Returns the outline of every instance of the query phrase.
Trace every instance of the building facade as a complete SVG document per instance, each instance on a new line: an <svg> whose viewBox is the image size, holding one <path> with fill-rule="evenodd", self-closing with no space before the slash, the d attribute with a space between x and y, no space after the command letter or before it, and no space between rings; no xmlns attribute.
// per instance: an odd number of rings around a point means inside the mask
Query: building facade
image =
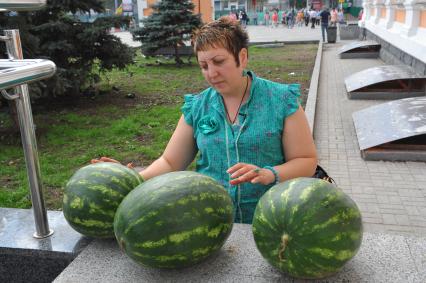
<svg viewBox="0 0 426 283"><path fill-rule="evenodd" d="M284 10L289 9L290 6L294 6L299 2L304 1L306 7L306 0L215 0L214 5L215 11L234 11L243 10L252 12L253 11L262 12L266 10L270 10L275 9Z"/></svg>
<svg viewBox="0 0 426 283"><path fill-rule="evenodd" d="M202 20L202 21L206 23L212 21L214 18L214 0L192 0L195 6L194 11L194 13L199 14L201 14ZM152 13L152 9L150 7L158 1L162 1L160 0L138 0L136 1L137 13L139 21L144 18L148 16Z"/></svg>
<svg viewBox="0 0 426 283"><path fill-rule="evenodd" d="M384 60L390 63L400 63L413 66L419 73L426 74L426 0L365 0L363 4L365 15L362 22L367 30L367 36L372 39L379 41L382 45Z"/></svg>
<svg viewBox="0 0 426 283"><path fill-rule="evenodd" d="M362 0L343 0L343 2L339 2L338 0L214 0L214 7L215 11L228 11L243 10L251 12L253 11L262 12L266 10L278 9L279 10L286 10L292 7L301 8L308 7L308 8L312 7L316 9L320 9L323 6L331 7L331 5L336 6L340 3L351 1L351 5L356 6L362 6Z"/></svg>

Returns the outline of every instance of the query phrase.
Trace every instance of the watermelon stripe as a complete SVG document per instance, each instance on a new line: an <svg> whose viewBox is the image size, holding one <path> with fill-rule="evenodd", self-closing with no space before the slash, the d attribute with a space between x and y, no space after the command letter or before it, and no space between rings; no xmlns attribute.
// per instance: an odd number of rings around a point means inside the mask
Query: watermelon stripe
<svg viewBox="0 0 426 283"><path fill-rule="evenodd" d="M73 218L73 223L78 224L84 227L89 228L95 227L98 228L111 228L112 226L111 224L100 221L83 219L77 218Z"/></svg>
<svg viewBox="0 0 426 283"><path fill-rule="evenodd" d="M96 203L91 202L90 204L89 202L89 209L88 213L91 214L98 214L104 216L110 217L112 219L114 218L115 212L110 210L111 211L105 211L103 207L95 204Z"/></svg>
<svg viewBox="0 0 426 283"><path fill-rule="evenodd" d="M158 211L151 211L149 212L138 219L134 222L128 224L126 230L125 228L124 234L128 234L130 230L136 226L140 225L140 224L145 222L146 220L154 217L158 215Z"/></svg>
<svg viewBox="0 0 426 283"><path fill-rule="evenodd" d="M119 200L113 200L113 198L109 199L104 196L95 195L79 197L80 194L76 196L72 193L68 193L68 204L69 208L73 210L68 212L72 215L81 215L82 217L86 217L91 214L86 210L90 210L90 207L96 206L96 205L101 207L105 210L112 210L114 211L119 204Z"/></svg>
<svg viewBox="0 0 426 283"><path fill-rule="evenodd" d="M70 208L75 209L80 209L84 207L84 202L81 198L77 197L73 198L75 199L69 200L70 202ZM66 198L67 200L69 199L67 198Z"/></svg>
<svg viewBox="0 0 426 283"><path fill-rule="evenodd" d="M173 234L168 236L168 238L163 238L157 241L147 241L139 244L135 244L134 247L139 248L157 248L163 246L167 244L180 244L184 241L191 241L193 236L200 235L205 235L210 238L216 238L220 235L223 230L229 229L230 225L222 224L218 225L218 226L211 229L207 226L198 227L190 231L184 231L179 233ZM201 248L197 250L203 250L206 248Z"/></svg>
<svg viewBox="0 0 426 283"><path fill-rule="evenodd" d="M91 184L103 184L108 183L108 187L112 190L124 197L125 196L134 188L139 184L137 183L133 183L135 184L129 185L121 176L122 180L120 182L119 177L120 176L115 176L113 175L109 176L105 174L100 175L100 174L93 173L86 177L87 178L89 179Z"/></svg>
<svg viewBox="0 0 426 283"><path fill-rule="evenodd" d="M280 211L281 205L277 205L274 201L273 194L268 194L268 195L265 199L266 204L264 205L268 205L270 208L270 212L272 215L276 215L276 213L280 213L284 211L281 209ZM273 217L274 221L271 224L274 230L280 225L279 221L277 221L277 218ZM266 214L268 212L260 208L262 212ZM269 216L267 217L270 219L271 219ZM263 206L261 203L260 206Z"/></svg>

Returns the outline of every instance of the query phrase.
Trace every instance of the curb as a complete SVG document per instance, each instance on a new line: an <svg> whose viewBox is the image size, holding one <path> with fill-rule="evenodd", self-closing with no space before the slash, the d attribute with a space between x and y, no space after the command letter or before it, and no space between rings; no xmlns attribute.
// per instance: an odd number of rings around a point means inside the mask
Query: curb
<svg viewBox="0 0 426 283"><path fill-rule="evenodd" d="M305 108L305 112L309 125L312 135L313 135L315 116L317 97L318 88L319 82L319 75L321 66L322 52L323 45L322 42L319 42L318 47L315 63L311 78L308 96Z"/></svg>
<svg viewBox="0 0 426 283"><path fill-rule="evenodd" d="M250 41L248 45L251 46L256 45L275 44L289 44L287 45L296 44L314 44L320 42L320 40L316 40L312 39L314 40L302 40L284 41L278 41L280 40L272 41L264 41L254 42Z"/></svg>

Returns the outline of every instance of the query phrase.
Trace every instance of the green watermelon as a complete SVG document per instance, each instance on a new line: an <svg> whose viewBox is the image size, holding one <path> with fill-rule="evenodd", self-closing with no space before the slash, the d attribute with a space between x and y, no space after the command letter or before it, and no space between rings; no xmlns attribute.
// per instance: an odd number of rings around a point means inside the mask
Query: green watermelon
<svg viewBox="0 0 426 283"><path fill-rule="evenodd" d="M339 271L357 252L361 244L363 234L361 214L355 202L340 189L324 180L313 178L297 178L276 185L263 195L257 205L253 220L252 229L257 248L265 259L274 267L294 277L308 279L317 279L329 276Z"/></svg>
<svg viewBox="0 0 426 283"><path fill-rule="evenodd" d="M195 172L182 171L169 173L155 177L140 185L127 196L120 205L117 211L114 222L114 232L120 247L130 258L142 265L159 268L180 268L193 265L201 261L220 249L231 232L233 223L233 206L232 201L227 192L220 184L210 177Z"/></svg>
<svg viewBox="0 0 426 283"><path fill-rule="evenodd" d="M120 203L126 195L143 181L142 177L135 171L120 164L108 162L103 162L86 166L78 170L71 178L65 186L63 201L63 213L70 226L80 233L87 236L99 238L114 238L113 224L115 213Z"/></svg>

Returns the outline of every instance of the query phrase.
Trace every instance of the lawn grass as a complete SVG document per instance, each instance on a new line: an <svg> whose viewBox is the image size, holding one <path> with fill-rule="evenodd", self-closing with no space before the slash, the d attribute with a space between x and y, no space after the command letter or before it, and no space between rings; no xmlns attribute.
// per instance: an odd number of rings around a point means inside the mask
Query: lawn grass
<svg viewBox="0 0 426 283"><path fill-rule="evenodd" d="M53 101L48 106L34 105L33 110L36 127L38 147L45 201L48 209L60 209L61 205L63 188L70 177L77 169L88 163L90 159L102 156L109 156L120 160L124 163L131 162L139 166L146 166L161 154L168 141L180 115L180 108L183 101L183 94L199 92L208 86L202 77L194 58L192 64L180 68L173 65L173 60L162 59L159 66L157 59L148 59L138 56L134 64L124 71L115 70L104 75L99 87L103 93L93 97L80 99L77 103L63 105ZM284 83L300 83L302 91L302 106L305 102L318 45L307 44L305 45L290 45L280 48L250 48L250 58L249 69L254 70L258 76ZM7 112L7 108L3 107L0 111L0 207L11 207L26 208L31 207L25 163L19 133L13 130L13 125ZM135 94L135 98L131 99L124 97L129 93Z"/></svg>

